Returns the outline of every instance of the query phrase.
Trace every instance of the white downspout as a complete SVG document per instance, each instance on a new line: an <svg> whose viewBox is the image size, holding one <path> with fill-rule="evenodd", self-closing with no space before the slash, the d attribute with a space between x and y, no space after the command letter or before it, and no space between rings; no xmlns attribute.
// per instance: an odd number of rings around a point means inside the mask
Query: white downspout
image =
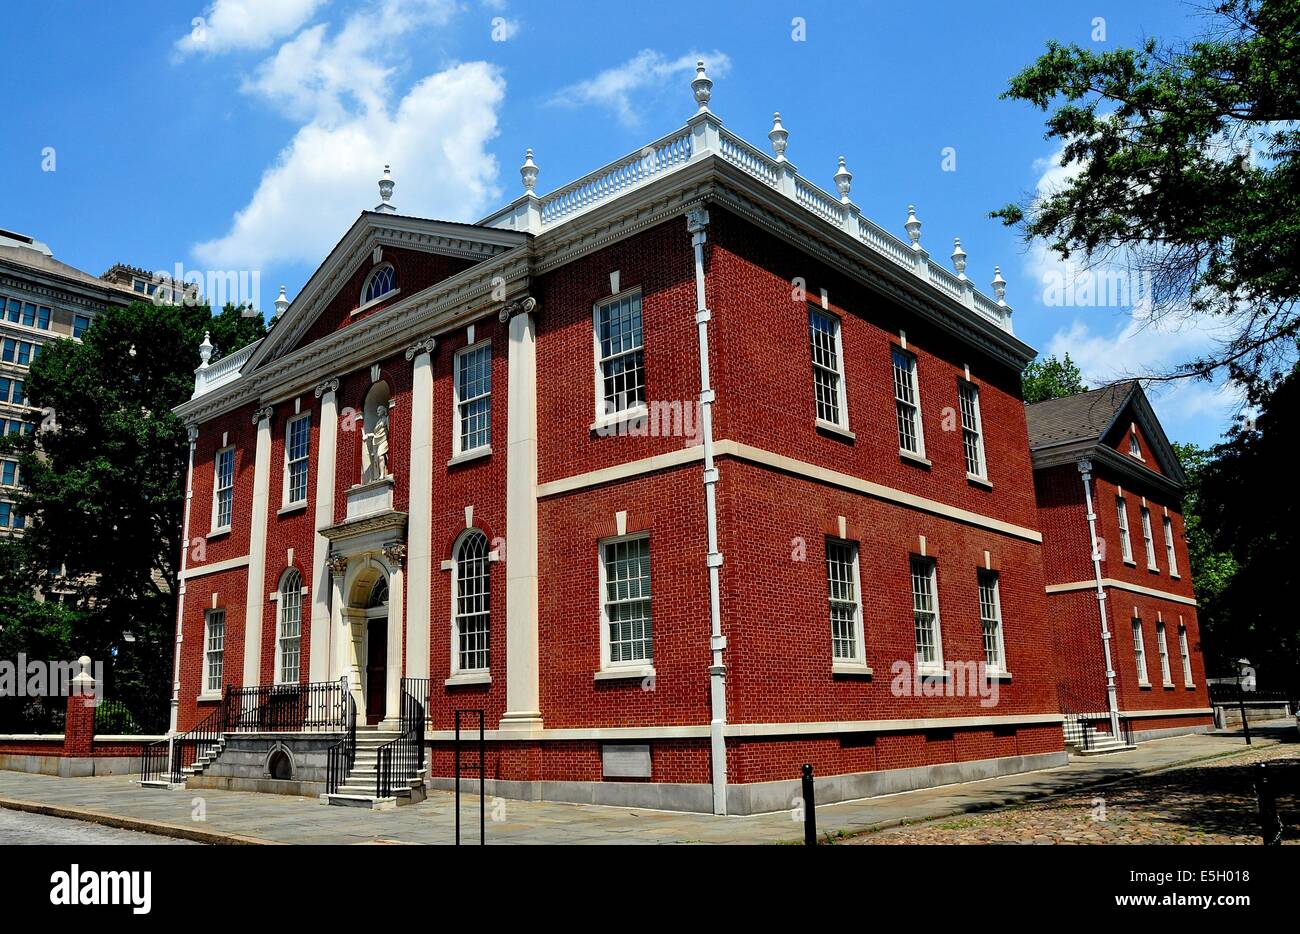
<svg viewBox="0 0 1300 934"><path fill-rule="evenodd" d="M707 550L706 559L709 575L711 638L710 690L711 702L711 720L710 725L713 808L715 815L727 814L727 764L724 731L726 723L726 696L724 652L727 644L721 628L720 601L720 568L724 561L718 546L716 492L719 474L714 462L712 422L712 407L715 396L710 380L708 329L711 313L706 303L703 249L709 217L707 210L700 206L687 212L688 230L692 235L694 257L697 309L695 317L698 335L700 382L700 420L703 448L703 471L707 524Z"/></svg>
<svg viewBox="0 0 1300 934"><path fill-rule="evenodd" d="M1119 716L1115 675L1110 644L1111 638L1109 627L1106 601L1107 597L1102 577L1100 544L1096 532L1096 515L1094 511L1091 490L1091 478L1092 466L1090 458L1082 458L1078 462L1085 493L1097 598L1101 625L1101 631L1106 669L1108 707L1112 737L1119 739Z"/></svg>
<svg viewBox="0 0 1300 934"><path fill-rule="evenodd" d="M169 736L175 734L177 730L180 686L180 654L183 635L184 599L186 585L184 574L188 565L187 561L190 544L188 535L190 524L193 491L192 486L193 464L198 432L197 427L189 426L187 432L189 442L185 501L183 523L183 537L177 588L178 598L176 629L174 644L174 662L173 689L170 708Z"/></svg>

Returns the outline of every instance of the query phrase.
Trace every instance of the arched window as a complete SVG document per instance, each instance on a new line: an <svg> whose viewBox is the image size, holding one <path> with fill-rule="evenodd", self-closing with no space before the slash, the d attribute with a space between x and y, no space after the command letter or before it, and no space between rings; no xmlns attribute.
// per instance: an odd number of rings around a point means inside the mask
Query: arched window
<svg viewBox="0 0 1300 934"><path fill-rule="evenodd" d="M454 671L486 671L489 667L490 603L488 545L487 537L480 530L469 530L459 541L454 554Z"/></svg>
<svg viewBox="0 0 1300 934"><path fill-rule="evenodd" d="M384 264L371 271L363 288L361 304L366 304L387 295L395 289L395 271L392 265Z"/></svg>
<svg viewBox="0 0 1300 934"><path fill-rule="evenodd" d="M387 606L389 597L389 592L387 579L381 575L375 582L366 603L366 609L375 609Z"/></svg>
<svg viewBox="0 0 1300 934"><path fill-rule="evenodd" d="M299 682L300 670L301 609L301 578L297 570L291 569L283 575L279 595L279 622L277 636L277 647L276 684L293 684Z"/></svg>

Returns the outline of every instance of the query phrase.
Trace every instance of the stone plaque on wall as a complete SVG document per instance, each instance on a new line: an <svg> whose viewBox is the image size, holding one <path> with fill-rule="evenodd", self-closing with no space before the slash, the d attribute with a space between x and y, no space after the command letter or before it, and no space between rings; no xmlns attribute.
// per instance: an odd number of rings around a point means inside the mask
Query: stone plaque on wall
<svg viewBox="0 0 1300 934"><path fill-rule="evenodd" d="M601 747L603 776L607 778L651 778L651 757L649 744L606 744Z"/></svg>

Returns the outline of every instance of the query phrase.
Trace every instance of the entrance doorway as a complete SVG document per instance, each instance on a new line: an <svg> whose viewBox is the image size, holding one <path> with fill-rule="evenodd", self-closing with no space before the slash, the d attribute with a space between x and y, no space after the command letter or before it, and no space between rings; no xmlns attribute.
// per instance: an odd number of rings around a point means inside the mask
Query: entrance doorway
<svg viewBox="0 0 1300 934"><path fill-rule="evenodd" d="M375 725L385 717L386 707L388 639L388 587L386 578L380 576L376 581L367 601L366 613L367 617L365 637L365 713L367 725Z"/></svg>

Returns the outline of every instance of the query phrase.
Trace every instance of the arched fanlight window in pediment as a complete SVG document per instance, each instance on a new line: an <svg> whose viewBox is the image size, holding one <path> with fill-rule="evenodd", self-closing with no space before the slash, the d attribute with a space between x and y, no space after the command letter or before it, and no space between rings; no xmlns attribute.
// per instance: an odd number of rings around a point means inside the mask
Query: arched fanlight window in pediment
<svg viewBox="0 0 1300 934"><path fill-rule="evenodd" d="M367 304L384 296L395 290L396 284L394 267L390 264L386 263L371 271L365 282L362 292L361 305Z"/></svg>

